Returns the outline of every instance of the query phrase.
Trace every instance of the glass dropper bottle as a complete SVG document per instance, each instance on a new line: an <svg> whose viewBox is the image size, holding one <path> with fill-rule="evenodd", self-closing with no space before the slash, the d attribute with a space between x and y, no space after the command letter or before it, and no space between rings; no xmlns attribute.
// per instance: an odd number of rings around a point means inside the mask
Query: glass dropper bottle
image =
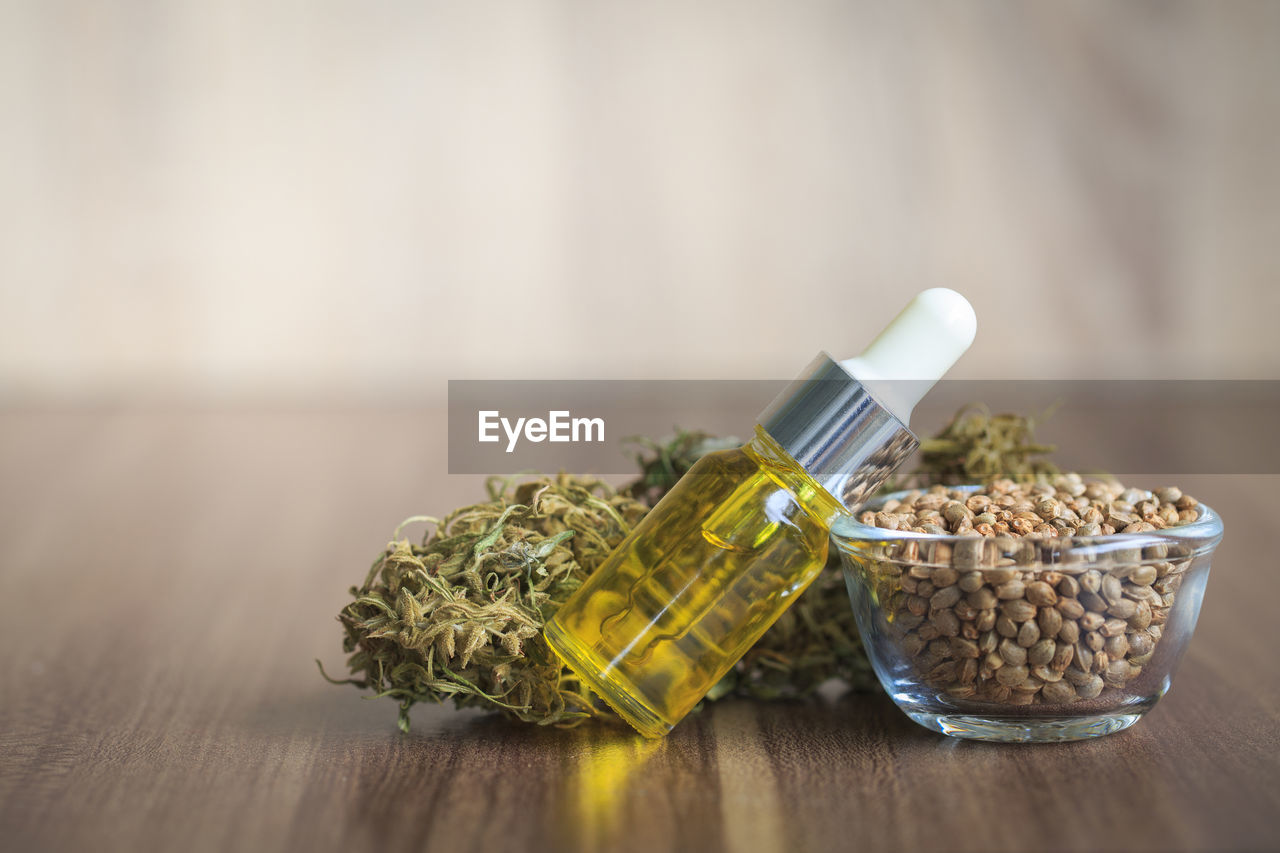
<svg viewBox="0 0 1280 853"><path fill-rule="evenodd" d="M699 460L546 624L544 638L575 674L644 736L661 737L673 728L751 647L820 572L826 563L830 524L868 498L919 445L906 424L916 403L968 348L976 331L976 318L968 302L956 292L939 287L920 293L859 356L839 363L823 352L761 415L753 439L740 448L708 454Z"/></svg>

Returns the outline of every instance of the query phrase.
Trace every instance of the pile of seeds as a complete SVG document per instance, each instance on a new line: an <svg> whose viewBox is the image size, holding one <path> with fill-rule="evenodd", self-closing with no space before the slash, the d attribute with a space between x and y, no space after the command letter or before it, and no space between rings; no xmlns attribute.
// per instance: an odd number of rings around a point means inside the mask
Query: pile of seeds
<svg viewBox="0 0 1280 853"><path fill-rule="evenodd" d="M1015 705L1059 705L1098 698L1107 690L1120 692L1152 658L1190 559L1180 546L1162 542L1105 539L1113 533L1141 534L1197 520L1199 502L1174 487L1145 492L1112 482L1086 482L1079 475L1067 474L1027 487L1003 479L978 492L936 488L887 502L880 511L861 514L862 523L888 529L965 537L948 543L924 539L895 543L888 554L868 566L871 584L895 642L924 683L955 698Z"/></svg>
<svg viewBox="0 0 1280 853"><path fill-rule="evenodd" d="M1018 536L1093 536L1120 533L1143 533L1191 522L1198 518L1198 501L1174 486L1153 492L1124 486L1114 481L1086 481L1077 473L1057 475L1052 480L1024 486L1007 479L997 480L980 492L951 491L938 485L925 492L916 491L886 503L879 512L864 512L860 517L862 523L888 529L947 535Z"/></svg>

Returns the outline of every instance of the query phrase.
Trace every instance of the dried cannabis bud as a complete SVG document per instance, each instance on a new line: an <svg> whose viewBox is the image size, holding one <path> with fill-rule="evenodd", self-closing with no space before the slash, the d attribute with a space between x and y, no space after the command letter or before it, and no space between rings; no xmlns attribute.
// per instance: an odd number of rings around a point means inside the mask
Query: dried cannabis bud
<svg viewBox="0 0 1280 853"><path fill-rule="evenodd" d="M1059 469L1048 460L1033 458L1051 453L1056 449L1053 445L1037 444L1033 438L1037 419L1008 413L993 415L985 405L978 403L961 408L944 429L932 438L922 441L920 447L922 461L917 474L918 482L948 484L983 484L1002 477L1018 480L1030 480L1059 473Z"/></svg>
<svg viewBox="0 0 1280 853"><path fill-rule="evenodd" d="M603 712L588 691L548 648L540 635L545 621L624 538L647 508L596 479L565 475L537 478L514 487L510 481L490 480L488 502L460 508L442 519L415 516L404 523L433 522L436 531L418 546L399 538L401 529L370 569L363 585L350 589L355 600L340 612L350 672L359 677L345 681L400 700L399 727L408 732L411 705L452 698L456 706L500 709L521 720L543 724L571 723Z"/></svg>

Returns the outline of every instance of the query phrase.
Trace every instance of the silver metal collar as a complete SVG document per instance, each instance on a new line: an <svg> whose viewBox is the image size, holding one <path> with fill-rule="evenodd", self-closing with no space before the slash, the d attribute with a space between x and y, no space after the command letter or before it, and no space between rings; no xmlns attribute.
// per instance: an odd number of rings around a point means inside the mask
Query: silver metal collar
<svg viewBox="0 0 1280 853"><path fill-rule="evenodd" d="M824 351L766 409L757 421L819 484L851 510L864 501L919 447L917 437L873 397L869 391Z"/></svg>

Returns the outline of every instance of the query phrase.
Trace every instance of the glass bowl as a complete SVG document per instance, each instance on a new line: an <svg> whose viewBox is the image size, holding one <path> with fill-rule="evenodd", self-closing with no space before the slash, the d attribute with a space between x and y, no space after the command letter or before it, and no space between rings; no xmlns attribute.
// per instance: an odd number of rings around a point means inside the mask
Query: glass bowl
<svg viewBox="0 0 1280 853"><path fill-rule="evenodd" d="M1196 624L1213 553L1224 531L1214 510L1200 503L1197 521L1148 533L1043 538L941 535L877 528L846 517L831 529L865 649L884 689L909 717L926 728L956 737L1009 742L1069 741L1108 734L1130 727L1164 695ZM869 503L863 510L876 510L905 491Z"/></svg>

